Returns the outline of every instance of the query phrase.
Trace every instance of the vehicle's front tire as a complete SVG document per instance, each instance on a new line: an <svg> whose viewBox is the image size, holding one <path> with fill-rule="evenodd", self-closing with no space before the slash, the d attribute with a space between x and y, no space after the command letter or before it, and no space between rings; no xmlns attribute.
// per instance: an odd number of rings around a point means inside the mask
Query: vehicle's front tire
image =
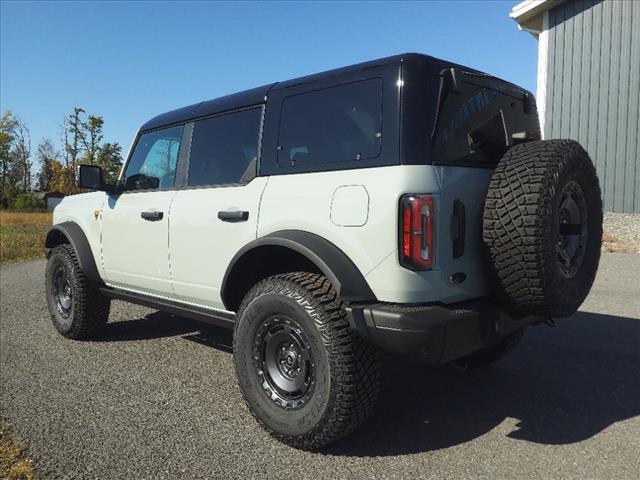
<svg viewBox="0 0 640 480"><path fill-rule="evenodd" d="M55 328L65 337L73 339L84 339L92 337L99 333L107 322L110 309L110 299L105 297L101 294L97 285L85 276L79 265L75 251L71 245L63 244L54 248L50 253L45 274L45 289L48 308Z"/></svg>
<svg viewBox="0 0 640 480"><path fill-rule="evenodd" d="M239 309L234 334L234 360L237 377L244 398L252 414L267 431L282 442L306 450L316 450L352 432L367 418L373 409L379 392L379 363L376 350L355 335L349 327L342 301L327 279L319 274L297 272L269 277L255 285L245 297Z"/></svg>

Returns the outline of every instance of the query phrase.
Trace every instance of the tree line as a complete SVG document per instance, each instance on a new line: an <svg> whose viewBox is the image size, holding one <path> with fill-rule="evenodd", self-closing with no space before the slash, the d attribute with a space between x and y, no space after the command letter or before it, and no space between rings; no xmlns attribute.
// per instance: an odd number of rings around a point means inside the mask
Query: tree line
<svg viewBox="0 0 640 480"><path fill-rule="evenodd" d="M38 144L34 153L32 150L30 132L24 121L18 116L10 111L5 111L0 119L0 206L4 208L33 208L38 205L33 195L33 191L57 191L68 194L78 192L74 181L76 166L81 164L99 165L102 169L108 182L113 182L117 179L122 163L122 146L117 142L105 142L103 135L104 120L102 116L87 114L84 109L77 107L72 112L64 117L61 126L60 143L57 147L50 138L44 138Z"/></svg>

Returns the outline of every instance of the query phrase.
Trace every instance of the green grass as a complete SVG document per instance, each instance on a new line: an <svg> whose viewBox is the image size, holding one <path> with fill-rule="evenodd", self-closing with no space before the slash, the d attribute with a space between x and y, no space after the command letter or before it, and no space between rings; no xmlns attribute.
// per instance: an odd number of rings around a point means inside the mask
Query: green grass
<svg viewBox="0 0 640 480"><path fill-rule="evenodd" d="M0 264L5 264L44 257L44 242L46 234L52 222L52 212L23 212L2 210L0 214Z"/></svg>

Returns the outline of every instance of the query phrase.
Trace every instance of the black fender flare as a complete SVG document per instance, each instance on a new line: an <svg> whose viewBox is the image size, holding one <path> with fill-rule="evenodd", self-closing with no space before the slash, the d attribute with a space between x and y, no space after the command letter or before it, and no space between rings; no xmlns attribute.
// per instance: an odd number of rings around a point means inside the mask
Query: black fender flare
<svg viewBox="0 0 640 480"><path fill-rule="evenodd" d="M85 234L80 226L73 222L65 222L53 225L48 231L45 240L45 246L48 255L50 249L60 244L60 236L61 234L74 249L76 253L79 265L86 277L95 282L103 283L98 271L90 245Z"/></svg>
<svg viewBox="0 0 640 480"><path fill-rule="evenodd" d="M320 270L329 280L334 288L343 300L349 302L373 302L377 301L375 296L361 272L349 257L339 248L334 244L320 236L312 233L296 230L281 230L256 239L247 244L238 251L230 262L223 278L221 289L221 297L226 309L231 307L229 280L238 273L235 269L238 262L243 256L263 246L278 246L290 249L304 256Z"/></svg>

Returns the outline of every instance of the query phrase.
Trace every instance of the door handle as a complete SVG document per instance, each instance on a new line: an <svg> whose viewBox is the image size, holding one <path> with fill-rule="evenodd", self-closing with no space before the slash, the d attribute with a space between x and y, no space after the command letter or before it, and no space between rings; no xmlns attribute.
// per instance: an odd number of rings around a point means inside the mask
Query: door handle
<svg viewBox="0 0 640 480"><path fill-rule="evenodd" d="M249 211L241 211L234 210L230 211L218 211L218 218L223 221L228 222L240 222L247 221L249 216Z"/></svg>
<svg viewBox="0 0 640 480"><path fill-rule="evenodd" d="M141 218L142 218L148 221L157 221L162 220L163 216L163 212L159 211L144 211L146 212L141 212Z"/></svg>

